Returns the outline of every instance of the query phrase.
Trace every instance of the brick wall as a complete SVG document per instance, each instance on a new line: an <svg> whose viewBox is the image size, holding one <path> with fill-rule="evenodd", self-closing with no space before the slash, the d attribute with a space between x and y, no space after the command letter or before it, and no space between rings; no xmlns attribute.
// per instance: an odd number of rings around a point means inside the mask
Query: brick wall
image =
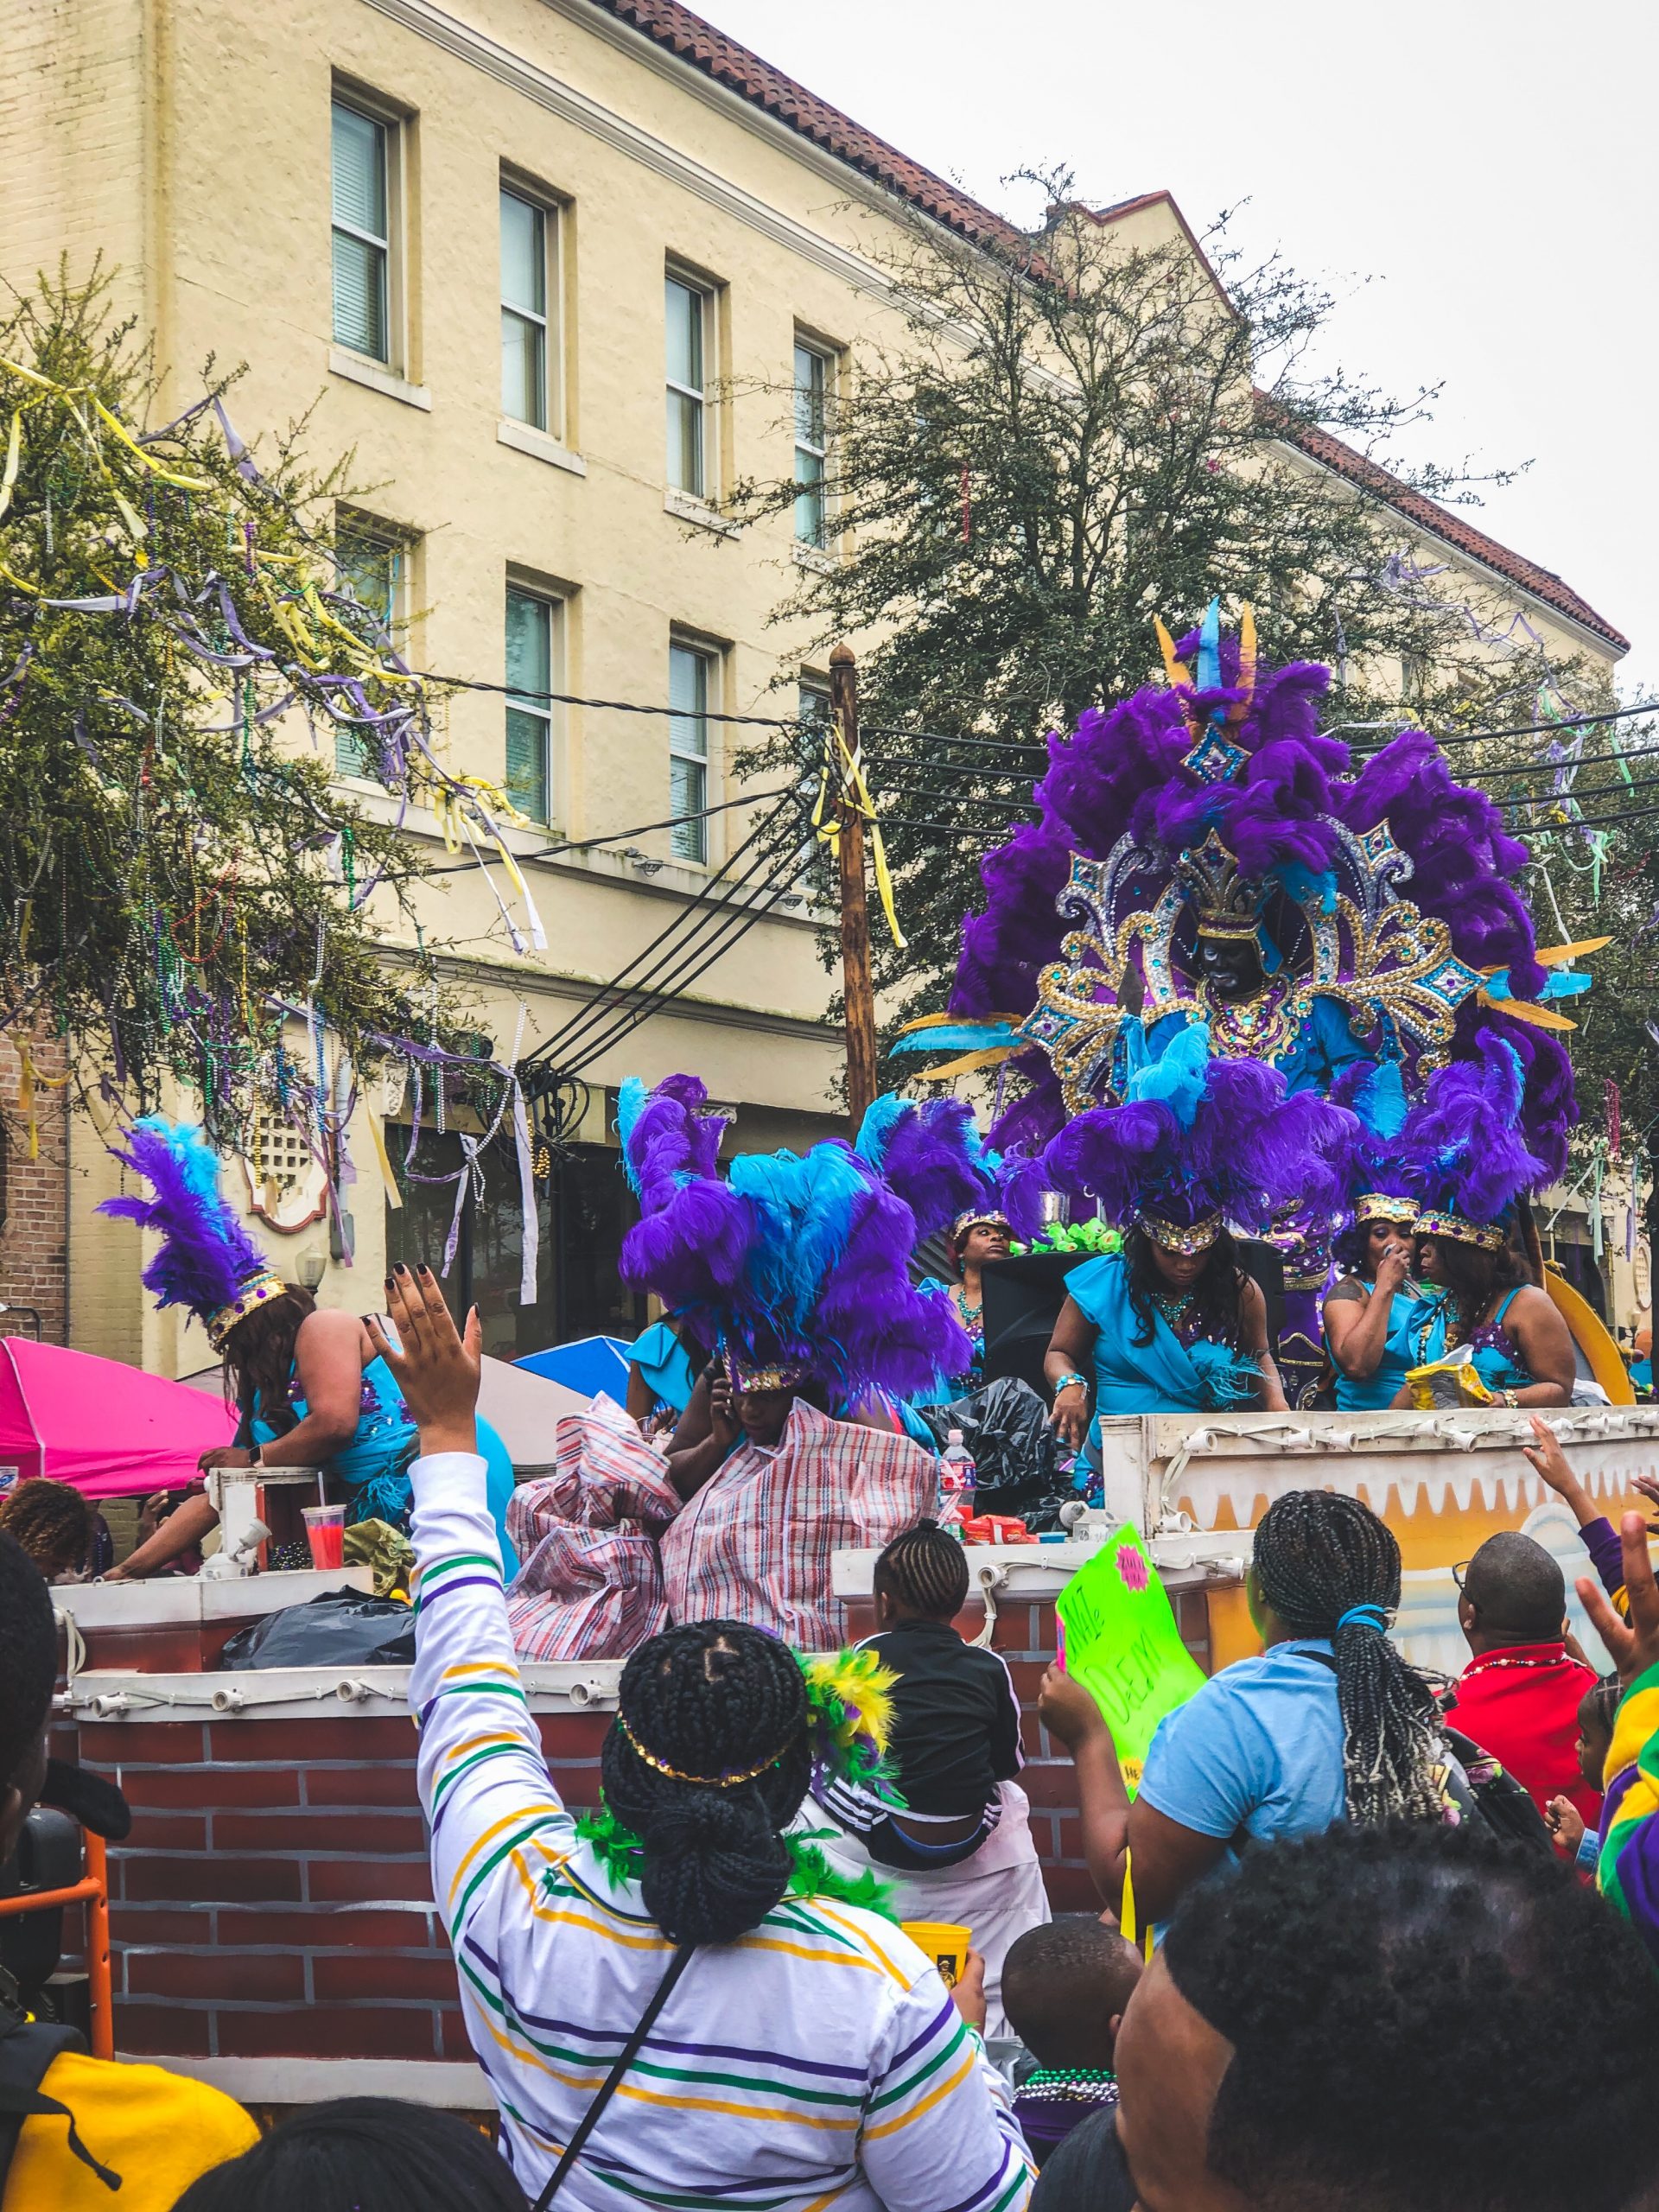
<svg viewBox="0 0 1659 2212"><path fill-rule="evenodd" d="M433 1902L414 1774L415 1732L406 1719L341 1712L303 1719L83 1722L57 1751L118 1778L135 1811L131 1838L109 1853L118 2049L162 2058L353 2057L458 2061L468 2057L448 1944ZM1009 1663L1022 1705L1033 1830L1055 1910L1093 1910L1096 1902L1082 1853L1072 1765L1037 1723L1034 1704L1055 1647L1053 1605L1020 1600L1002 1605L994 1642ZM537 1716L552 1774L566 1802L585 1808L597 1802L600 1748L609 1715L594 1711ZM1208 1656L1203 1593L1188 1591L1175 1597L1183 1636L1202 1665Z"/></svg>
<svg viewBox="0 0 1659 2212"><path fill-rule="evenodd" d="M6 1124L4 1222L0 1230L0 1300L11 1306L29 1306L39 1311L42 1339L57 1343L67 1342L67 1198L68 1170L66 1090L37 1085L34 1099L39 1157L29 1160L27 1123L19 1112L20 1062L9 1042L0 1052L0 1112ZM49 1077L63 1073L66 1063L62 1047L45 1042L34 1048L36 1073ZM0 1335L34 1335L33 1319L16 1312L0 1313Z"/></svg>

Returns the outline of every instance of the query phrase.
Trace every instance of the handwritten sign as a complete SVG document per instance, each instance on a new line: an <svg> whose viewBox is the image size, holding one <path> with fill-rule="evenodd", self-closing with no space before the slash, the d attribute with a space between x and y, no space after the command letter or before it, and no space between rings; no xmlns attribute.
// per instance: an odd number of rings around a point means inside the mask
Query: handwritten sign
<svg viewBox="0 0 1659 2212"><path fill-rule="evenodd" d="M1205 1678L1181 1641L1172 1606L1136 1529L1126 1524L1064 1586L1057 1599L1065 1670L1092 1693L1111 1730L1129 1795L1138 1792L1144 1760L1161 1718L1189 1700Z"/></svg>

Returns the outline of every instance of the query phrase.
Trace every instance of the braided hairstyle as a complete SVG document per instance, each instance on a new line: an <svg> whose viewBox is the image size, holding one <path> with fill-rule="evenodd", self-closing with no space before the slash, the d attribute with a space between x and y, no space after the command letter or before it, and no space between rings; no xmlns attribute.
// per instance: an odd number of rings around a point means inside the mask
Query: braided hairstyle
<svg viewBox="0 0 1659 2212"><path fill-rule="evenodd" d="M605 1802L618 1821L637 1834L643 1849L642 1891L647 1910L671 1940L680 1945L728 1943L755 1926L785 1894L793 1866L781 1839L806 1794L810 1771L805 1685L799 1664L781 1640L750 1625L720 1620L679 1625L652 1638L632 1653L620 1678L618 1715L604 1742L601 1770ZM773 1753L758 1775L748 1771Z"/></svg>
<svg viewBox="0 0 1659 2212"><path fill-rule="evenodd" d="M1332 1640L1343 1727L1345 1794L1349 1819L1364 1825L1398 1816L1439 1821L1443 1816L1442 1798L1433 1771L1440 1741L1439 1710L1427 1684L1406 1662L1383 1630L1383 1617L1394 1613L1401 1595L1401 1555L1397 1540L1376 1514L1357 1498L1304 1489L1287 1493L1271 1504L1256 1531L1253 1573L1262 1600L1295 1636ZM1339 1624L1354 1608L1368 1609L1364 1617Z"/></svg>
<svg viewBox="0 0 1659 2212"><path fill-rule="evenodd" d="M963 1544L931 1519L925 1519L892 1541L875 1560L871 1584L874 1592L886 1594L909 1612L925 1618L950 1621L963 1609L969 1588L969 1573Z"/></svg>
<svg viewBox="0 0 1659 2212"><path fill-rule="evenodd" d="M54 1574L81 1566L92 1537L93 1511L85 1496L73 1486L48 1478L35 1477L19 1481L0 1503L0 1527L18 1543L44 1574Z"/></svg>

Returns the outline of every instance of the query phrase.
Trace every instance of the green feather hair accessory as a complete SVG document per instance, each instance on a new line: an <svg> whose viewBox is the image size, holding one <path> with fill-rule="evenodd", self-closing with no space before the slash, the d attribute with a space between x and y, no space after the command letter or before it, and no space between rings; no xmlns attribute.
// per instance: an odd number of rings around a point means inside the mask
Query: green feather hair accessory
<svg viewBox="0 0 1659 2212"><path fill-rule="evenodd" d="M905 1802L893 1787L887 1753L893 1717L892 1692L899 1678L872 1650L856 1648L827 1655L797 1655L805 1681L815 1795L826 1780L838 1780L857 1787L902 1812Z"/></svg>
<svg viewBox="0 0 1659 2212"><path fill-rule="evenodd" d="M832 1870L818 1842L834 1834L831 1830L785 1832L780 1839L792 1866L786 1893L805 1898L817 1897L870 1910L897 1922L890 1903L890 1891L868 1869L855 1878ZM578 1816L578 1833L589 1844L613 1887L639 1880L643 1861L643 1847L638 1836L618 1821L603 1802L595 1811Z"/></svg>

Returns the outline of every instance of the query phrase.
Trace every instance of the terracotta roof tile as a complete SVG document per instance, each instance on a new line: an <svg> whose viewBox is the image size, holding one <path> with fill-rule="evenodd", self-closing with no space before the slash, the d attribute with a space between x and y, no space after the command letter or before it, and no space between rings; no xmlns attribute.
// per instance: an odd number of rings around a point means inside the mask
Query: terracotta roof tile
<svg viewBox="0 0 1659 2212"><path fill-rule="evenodd" d="M988 243L1022 245L1024 236L1003 218L905 155L674 0L591 0L593 3L789 126L830 154L881 184L961 235ZM1372 491L1431 533L1500 574L1623 652L1629 641L1553 573L1519 556L1323 431L1298 429L1292 439L1313 459ZM1105 222L1170 195L1154 191L1092 213Z"/></svg>
<svg viewBox="0 0 1659 2212"><path fill-rule="evenodd" d="M919 207L936 219L967 237L1015 245L1026 243L1022 234L1001 216L907 156L674 0L592 0L600 7L790 126L832 155Z"/></svg>
<svg viewBox="0 0 1659 2212"><path fill-rule="evenodd" d="M1322 429L1280 425L1281 435L1311 458L1350 481L1369 490L1442 541L1497 572L1623 652L1629 650L1629 640L1555 575L1504 546L1451 510L1405 485L1382 467ZM1264 415L1269 414L1273 404L1265 394L1256 395Z"/></svg>

